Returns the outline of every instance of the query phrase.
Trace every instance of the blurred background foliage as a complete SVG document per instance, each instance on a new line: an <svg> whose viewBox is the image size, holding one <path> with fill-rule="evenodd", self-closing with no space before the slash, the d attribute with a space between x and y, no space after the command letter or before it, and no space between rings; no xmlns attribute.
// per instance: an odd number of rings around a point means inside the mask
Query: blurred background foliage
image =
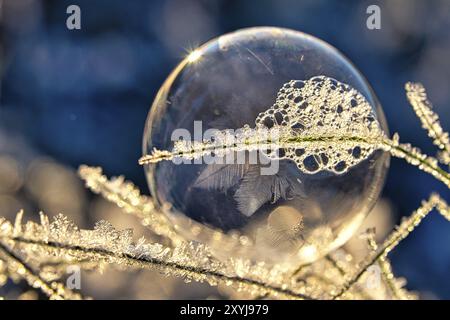
<svg viewBox="0 0 450 320"><path fill-rule="evenodd" d="M383 106L391 131L398 131L403 140L419 146L427 153L433 153L434 149L406 100L403 87L406 80L421 81L425 86L445 129L450 126L450 0L335 1L315 0L242 1L224 0L170 0L164 1L126 0L0 0L1 15L0 50L0 215L12 217L21 207L26 210L28 218L34 219L40 209L53 216L61 211L83 227L91 227L98 219L107 219L119 228L135 228L137 237L146 234L137 222L104 200L89 193L76 175L76 168L83 163L102 166L108 175L124 175L138 185L144 193L148 192L142 168L136 163L141 154L141 142L145 120L154 96L167 75L189 51L211 38L240 28L265 25L285 27L309 33L330 43L350 58L372 85ZM426 298L450 298L450 225L438 215L432 215L391 254L395 273L408 278L408 288L422 292ZM102 298L191 298L220 297L220 292L198 284L185 285L180 281L160 277L152 272L119 273L108 269L104 275L85 274L82 281L83 289L92 296ZM402 216L410 213L433 191L437 191L449 202L447 189L429 176L399 160L393 160L381 201L371 214L365 225L377 225L378 236L382 237ZM82 30L69 31L66 27L66 8L72 4L80 5ZM381 7L381 30L366 29L366 9L372 3ZM10 297L34 298L28 291L20 296L20 286L6 284L0 291L2 296L6 289ZM348 245L353 252L363 254L365 248L353 240Z"/></svg>

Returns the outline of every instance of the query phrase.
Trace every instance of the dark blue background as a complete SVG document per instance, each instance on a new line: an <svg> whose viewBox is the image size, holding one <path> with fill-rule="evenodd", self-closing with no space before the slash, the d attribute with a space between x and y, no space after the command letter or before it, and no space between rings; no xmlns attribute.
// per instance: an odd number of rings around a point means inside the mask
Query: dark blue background
<svg viewBox="0 0 450 320"><path fill-rule="evenodd" d="M435 150L406 101L403 86L407 80L422 81L426 87L445 128L450 128L450 1L337 1L306 0L260 1L189 1L185 0L157 1L93 0L69 1L5 0L2 9L2 68L0 128L23 135L41 152L74 167L82 163L102 166L108 175L123 174L147 191L143 172L136 162L141 154L141 142L145 119L157 90L171 70L189 50L218 35L244 27L268 25L286 27L312 34L332 44L350 58L368 79L382 103L391 131L398 131L403 141L411 142L432 155ZM396 274L407 277L409 288L431 293L441 298L450 299L450 224L436 214L431 216L391 255ZM383 195L394 203L398 218L411 212L434 190L449 201L449 191L436 180L399 160L393 160ZM81 7L82 30L69 31L66 27L66 7L74 3ZM381 30L367 30L366 25L366 7L374 2L381 7Z"/></svg>

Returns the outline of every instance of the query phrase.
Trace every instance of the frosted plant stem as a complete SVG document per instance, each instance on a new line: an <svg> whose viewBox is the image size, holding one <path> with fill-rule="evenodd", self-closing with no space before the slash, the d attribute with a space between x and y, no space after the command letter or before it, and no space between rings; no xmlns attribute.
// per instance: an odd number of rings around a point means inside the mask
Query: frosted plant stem
<svg viewBox="0 0 450 320"><path fill-rule="evenodd" d="M392 297L396 300L408 300L408 297L402 291L398 286L393 275L391 266L385 255L379 259L377 263L380 268L383 277L388 288L391 293ZM375 232L368 231L367 238L368 246L371 251L376 252L378 248L378 245L375 239Z"/></svg>
<svg viewBox="0 0 450 320"><path fill-rule="evenodd" d="M450 165L450 140L448 132L445 132L442 127L438 115L433 110L432 104L428 99L426 91L422 84L409 82L404 85L405 86L407 97L414 111L421 122L423 128L427 131L428 135L433 141L433 143L443 152L440 152L438 157L443 164Z"/></svg>
<svg viewBox="0 0 450 320"><path fill-rule="evenodd" d="M294 149L300 149L309 144L323 143L332 144L348 144L360 146L371 146L375 149L381 149L390 152L393 156L404 159L409 163L430 174L450 188L450 174L440 167L436 159L421 153L419 149L413 147L408 144L400 144L398 141L398 135L394 135L392 140L385 137L371 139L369 138L354 136L337 138L332 136L315 138L309 137L296 137L275 143L267 141L255 141L251 144L245 144L241 145L237 144L225 145L221 146L222 149L230 151L245 151L275 149L279 148ZM142 157L139 161L140 164L154 163L165 160L171 160L176 157L198 158L214 151L219 147L200 144L184 154L178 152L174 153L166 151L154 150L153 154Z"/></svg>
<svg viewBox="0 0 450 320"><path fill-rule="evenodd" d="M407 218L405 218L402 222L381 245L362 262L357 270L332 298L334 299L339 298L355 284L367 270L372 265L383 259L388 255L390 251L398 245L398 243L408 236L421 222L434 208L449 221L450 219L450 213L446 202L440 198L438 194L432 194L428 200L423 202L421 206Z"/></svg>
<svg viewBox="0 0 450 320"><path fill-rule="evenodd" d="M392 294L392 297L397 300L408 300L408 297L403 291L397 284L395 281L395 278L393 274L391 265L389 261L388 261L386 257L381 257L378 262L382 272L382 274L388 287Z"/></svg>
<svg viewBox="0 0 450 320"><path fill-rule="evenodd" d="M79 175L86 181L86 186L96 193L101 195L121 208L122 208L128 213L134 215L139 218L142 224L147 227L153 232L170 240L175 246L185 240L177 232L164 214L156 209L151 199L141 195L138 189L130 182L125 181L122 177L115 178L108 180L102 173L101 168L91 167L82 164L79 169Z"/></svg>
<svg viewBox="0 0 450 320"><path fill-rule="evenodd" d="M138 162L143 165L176 158L183 158L187 160L198 159L204 156L213 154L224 155L228 152L253 151L266 151L269 158L277 160L288 159L293 160L302 173L312 174L324 170L338 174L342 174L368 157L376 150L388 151L395 157L404 158L407 162L432 175L450 188L450 174L440 167L438 159L422 154L420 150L409 145L399 143L397 133L391 141L385 134L373 113L372 107L359 92L347 85L325 76L318 76L305 81L293 80L285 84L279 91L274 105L257 116L254 129L247 124L234 133L224 130L217 132L213 139L201 141L188 141L180 140L175 142L172 150L158 150L154 148L151 154L143 156ZM450 164L450 141L449 134L443 130L438 117L432 110L432 105L428 100L425 90L421 84L407 83L405 87L408 99L415 112L435 144L442 150L438 157L443 164ZM325 154L327 162L318 161L316 169L308 168L304 162L310 156L318 157L318 154ZM274 154L271 150L283 150L282 155ZM299 104L294 97L304 102ZM357 157L353 154L358 147ZM323 102L327 101L326 108Z"/></svg>
<svg viewBox="0 0 450 320"><path fill-rule="evenodd" d="M446 171L440 167L437 160L433 157L428 156L420 152L418 148L413 147L408 144L402 144L398 143L398 135L394 135L393 140L385 139L383 143L384 149L388 151L395 157L405 159L408 163L417 167L421 170L431 175L438 180L442 182L450 189L450 173Z"/></svg>
<svg viewBox="0 0 450 320"><path fill-rule="evenodd" d="M127 253L119 254L109 250L97 248L87 248L80 246L66 244L53 241L46 242L38 240L29 239L18 237L12 237L7 240L19 243L33 245L44 247L61 253L75 256L81 254L94 260L103 260L108 263L125 264L131 267L135 267L151 269L156 268L175 275L182 275L186 278L198 281L203 281L207 278L226 283L231 283L236 285L242 290L246 290L251 291L255 288L270 295L281 296L290 299L312 300L311 297L293 291L287 288L275 286L251 279L244 278L239 276L230 276L217 271L185 265L179 263L141 256L137 256Z"/></svg>
<svg viewBox="0 0 450 320"><path fill-rule="evenodd" d="M332 257L329 254L325 256L325 258L331 265L333 267L342 275L345 275L346 272L345 271L341 266L339 266L338 262Z"/></svg>
<svg viewBox="0 0 450 320"><path fill-rule="evenodd" d="M341 276L344 277L347 273L344 267L340 266L338 261L335 259L329 254L324 257L328 262L329 262L332 267L336 269ZM363 290L358 290L357 293L365 300L371 300L373 299L368 292L366 292Z"/></svg>
<svg viewBox="0 0 450 320"><path fill-rule="evenodd" d="M5 245L0 241L0 254L3 258L9 265L13 265L16 271L15 274L26 281L30 287L39 289L46 295L51 299L59 300L68 299L82 299L82 296L73 292L62 284L57 282L48 282L40 276L39 272L33 270L33 268L26 263L23 259L12 251Z"/></svg>
<svg viewBox="0 0 450 320"><path fill-rule="evenodd" d="M328 278L324 277L319 273L312 271L307 272L308 277L312 277L328 285L332 285L334 286L338 285L336 281L338 279L344 279L344 278L348 271L346 268L348 267L341 266L339 262L329 254L323 257L323 259L328 262L328 263L332 269L336 270L339 275L339 277ZM295 282L304 282L306 285L306 282L304 278L306 274L300 275L305 268L309 268L314 264L310 263L308 264L303 264L296 268L294 272L292 272L292 277L296 278ZM359 288L355 290L354 294L359 295L362 299L367 300L372 300L373 298L369 293Z"/></svg>
<svg viewBox="0 0 450 320"><path fill-rule="evenodd" d="M357 136L339 137L333 136L305 137L299 137L293 136L276 142L265 139L252 139L252 141L245 141L240 143L222 144L221 145L205 143L200 143L196 144L188 150L182 151L170 151L153 149L152 154L141 157L138 162L141 165L156 163L164 160L168 161L178 157L190 159L195 159L219 151L233 152L276 149L300 149L306 146L321 143L325 143L330 145L335 144L346 144L370 146L376 145L381 140Z"/></svg>

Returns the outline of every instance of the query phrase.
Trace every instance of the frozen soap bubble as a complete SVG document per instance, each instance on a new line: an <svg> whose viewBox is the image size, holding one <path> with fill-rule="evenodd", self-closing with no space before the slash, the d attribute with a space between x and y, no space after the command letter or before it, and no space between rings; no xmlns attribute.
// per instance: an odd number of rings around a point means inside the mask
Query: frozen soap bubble
<svg viewBox="0 0 450 320"><path fill-rule="evenodd" d="M354 140L343 143L338 136L369 136L388 132L381 106L365 79L343 55L325 42L303 33L284 29L264 27L245 29L216 38L191 53L172 72L157 94L147 120L143 143L144 155L152 154L161 161L144 165L151 192L157 205L164 207L177 228L192 240L207 242L218 252L273 262L293 261L302 263L311 262L345 243L353 234L377 200L385 178L389 160L387 153ZM252 144L267 142L266 147L250 151ZM278 143L279 149L269 143Z"/></svg>

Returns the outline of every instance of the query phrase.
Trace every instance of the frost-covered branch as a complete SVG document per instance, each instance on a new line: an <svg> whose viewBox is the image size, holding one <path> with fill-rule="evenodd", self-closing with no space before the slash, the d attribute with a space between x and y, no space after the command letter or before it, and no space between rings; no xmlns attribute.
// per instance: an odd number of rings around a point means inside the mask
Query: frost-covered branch
<svg viewBox="0 0 450 320"><path fill-rule="evenodd" d="M437 194L432 194L427 201L423 201L421 206L408 217L403 220L381 245L379 245L377 250L369 254L360 264L358 268L341 287L334 296L334 298L339 298L353 286L360 279L370 266L386 258L390 251L397 246L399 242L408 236L421 222L432 210L436 208L438 212L448 220L450 221L450 211L446 202Z"/></svg>
<svg viewBox="0 0 450 320"><path fill-rule="evenodd" d="M441 151L438 158L440 159L443 164L450 165L450 140L448 132L444 131L440 123L438 115L432 110L432 105L427 96L426 91L422 84L408 82L405 86L407 97L416 114L420 120L424 129L428 131L428 136L433 139L433 142Z"/></svg>
<svg viewBox="0 0 450 320"><path fill-rule="evenodd" d="M384 149L390 152L395 157L403 159L410 164L417 167L421 170L431 175L438 180L442 182L450 189L450 173L446 171L440 167L436 158L423 154L419 148L411 146L410 144L399 143L399 138L398 134L394 134L393 139L384 139Z"/></svg>
<svg viewBox="0 0 450 320"><path fill-rule="evenodd" d="M135 187L133 183L126 181L123 176L116 177L109 180L106 176L102 174L102 169L99 167L91 167L83 165L79 169L79 175L85 182L87 187L96 193L101 195L108 200L114 203L128 213L134 215L140 220L142 224L150 229L157 235L163 236L171 241L175 245L185 241L182 237L178 235L172 224L164 214L155 207L153 201L140 193L139 189Z"/></svg>
<svg viewBox="0 0 450 320"><path fill-rule="evenodd" d="M72 291L63 284L56 281L48 281L41 275L41 271L35 269L30 265L17 253L4 242L0 240L0 257L6 264L5 270L8 275L25 280L29 286L40 290L52 300L70 299L75 300L82 299L81 295ZM19 213L20 216L23 213ZM3 236L1 240L4 240Z"/></svg>
<svg viewBox="0 0 450 320"><path fill-rule="evenodd" d="M286 278L287 270L280 266L269 266L264 263L254 263L241 259L230 259L224 262L216 260L209 252L208 248L202 244L182 243L172 249L156 243L146 243L144 239L140 239L137 243L133 243L131 230L118 231L105 221L98 222L94 230L80 230L64 216L59 215L50 224L44 216L40 225L30 221L22 225L19 217L14 225L4 220L0 223L0 239L20 247L21 251L29 254L62 258L71 261L83 261L88 260L100 263L116 264L122 266L161 270L166 275L177 276L189 281L207 282L211 285L222 283L239 291L245 291L255 295L268 295L275 297L294 299L310 299L306 295L292 290L283 282Z"/></svg>
<svg viewBox="0 0 450 320"><path fill-rule="evenodd" d="M403 288L404 282L402 279L397 279L393 274L391 265L389 261L386 256L383 256L378 259L377 263L380 268L381 274L382 275L387 287L388 288L394 300L410 300L412 295ZM375 228L371 229L368 229L364 235L367 239L369 250L373 252L376 252L378 248L378 245L375 239Z"/></svg>

